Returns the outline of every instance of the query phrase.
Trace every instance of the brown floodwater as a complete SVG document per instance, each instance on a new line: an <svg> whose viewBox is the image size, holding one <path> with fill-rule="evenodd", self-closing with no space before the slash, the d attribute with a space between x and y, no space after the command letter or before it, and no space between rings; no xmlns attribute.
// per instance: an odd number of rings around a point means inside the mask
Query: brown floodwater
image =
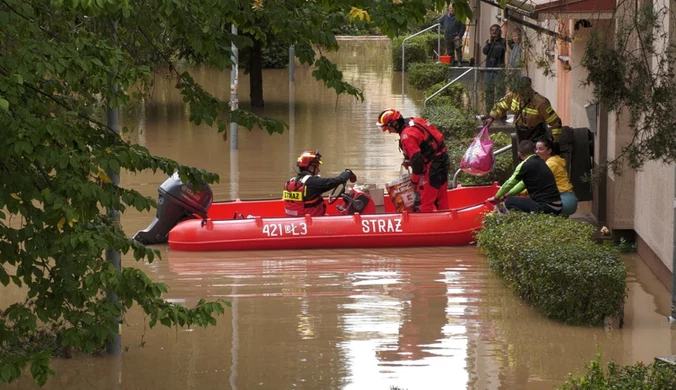
<svg viewBox="0 0 676 390"><path fill-rule="evenodd" d="M676 334L666 322L671 296L636 255L624 256L629 269L625 324L623 329L572 327L549 321L512 294L501 280L495 277L474 247L394 249L207 253L174 252L160 245L163 259L148 265L124 256L123 266L143 269L152 279L169 285L165 299L192 307L201 298L232 301L215 327L187 329L148 328L143 313L135 308L126 314L122 337L122 355L51 360L57 374L44 389L387 389L393 386L409 389L549 389L564 382L569 372L580 372L597 351L622 363L649 362L658 356L676 353ZM379 112L391 106L413 115L420 108L420 94L400 95L400 75L392 72L388 41L345 41L339 53L331 53L349 81L366 92L363 104L327 91L311 77L311 69L297 68L295 85L289 87L287 70L268 70L264 75L266 108L255 112L292 123L292 130L282 135L240 129L238 153L229 151L229 143L212 129L190 125L187 110L169 80L157 78L153 99L124 114L123 122L136 130L128 137L158 154L221 174L221 182L213 186L216 199L278 197L282 184L292 173L292 162L304 149L319 149L324 156L323 172L327 175L354 168L361 182L381 184L397 176L400 157L394 136L381 134L373 125ZM197 80L222 99L229 97L229 74L201 68L193 70ZM147 173L122 176L122 183L152 197L165 176ZM154 214L130 211L122 216L122 225L130 235L148 225ZM0 298L0 308L20 298L20 291L6 288ZM28 374L6 389L37 389ZM248 78L240 79L242 107L247 108Z"/></svg>

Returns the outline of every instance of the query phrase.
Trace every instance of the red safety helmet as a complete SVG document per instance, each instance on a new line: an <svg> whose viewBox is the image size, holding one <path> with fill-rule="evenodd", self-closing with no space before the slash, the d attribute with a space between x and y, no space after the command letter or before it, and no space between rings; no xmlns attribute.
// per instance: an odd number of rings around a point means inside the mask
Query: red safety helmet
<svg viewBox="0 0 676 390"><path fill-rule="evenodd" d="M306 169L311 166L317 166L322 163L321 158L321 154L317 151L305 151L297 158L297 166L302 169Z"/></svg>
<svg viewBox="0 0 676 390"><path fill-rule="evenodd" d="M382 131L386 131L387 126L391 127L395 127L394 123L403 117L400 112L391 108L389 108L380 113L376 125L380 127Z"/></svg>

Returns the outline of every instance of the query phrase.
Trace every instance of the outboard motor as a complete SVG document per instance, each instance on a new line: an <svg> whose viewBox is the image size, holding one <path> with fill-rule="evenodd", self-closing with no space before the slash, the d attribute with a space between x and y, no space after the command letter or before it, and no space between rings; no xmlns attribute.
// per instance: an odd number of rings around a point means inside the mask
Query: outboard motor
<svg viewBox="0 0 676 390"><path fill-rule="evenodd" d="M163 244L167 242L169 231L180 222L184 220L194 218L195 213L206 220L207 212L213 201L213 194L211 188L205 183L203 183L199 192L195 191L191 183L184 184L180 179L178 174L174 174L163 183L158 189L158 204L156 216L150 225L144 230L138 231L133 238L137 241L145 245Z"/></svg>

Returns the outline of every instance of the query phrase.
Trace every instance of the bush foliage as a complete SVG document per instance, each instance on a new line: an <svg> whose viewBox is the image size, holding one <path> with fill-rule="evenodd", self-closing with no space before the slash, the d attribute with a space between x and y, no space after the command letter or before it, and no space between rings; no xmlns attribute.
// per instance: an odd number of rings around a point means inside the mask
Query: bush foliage
<svg viewBox="0 0 676 390"><path fill-rule="evenodd" d="M429 104L440 105L434 101L447 96L448 99L440 104L449 105L456 107L463 108L468 106L469 99L469 95L463 83L453 83L428 102ZM425 98L427 98L443 88L449 81L445 80L432 85L425 89Z"/></svg>
<svg viewBox="0 0 676 390"><path fill-rule="evenodd" d="M477 121L470 111L464 110L454 105L452 99L444 97L432 100L434 104L425 106L421 110L421 117L426 118L438 128L444 135L447 141L455 141L462 138L473 137L477 125Z"/></svg>
<svg viewBox="0 0 676 390"><path fill-rule="evenodd" d="M439 36L435 33L425 33L409 39L406 43L405 52L405 64L407 71L412 63L422 63L430 61L434 55L434 50L437 50L438 46L438 40ZM402 48L402 42L407 37L398 37L393 39L392 44L392 57L394 69L396 71L401 71L401 64L402 60L401 56Z"/></svg>
<svg viewBox="0 0 676 390"><path fill-rule="evenodd" d="M593 390L620 389L643 390L669 390L676 389L676 370L674 367L662 362L656 362L646 365L641 362L631 365L619 365L612 361L607 364L607 370L603 370L600 353L595 360L586 365L587 373L580 377L570 376L567 382L558 389L563 390Z"/></svg>
<svg viewBox="0 0 676 390"><path fill-rule="evenodd" d="M425 90L437 84L443 84L438 87L440 88L448 82L448 73L450 69L448 64L434 62L436 63L414 63L408 66L408 84L420 90Z"/></svg>
<svg viewBox="0 0 676 390"><path fill-rule="evenodd" d="M507 281L511 289L527 302L540 310L549 318L570 324L601 325L606 317L621 315L626 294L626 267L619 257L619 251L615 248L598 244L592 239L593 227L584 223L551 215L513 212L505 215L488 214L478 235L478 243L488 258L489 265L496 273Z"/></svg>

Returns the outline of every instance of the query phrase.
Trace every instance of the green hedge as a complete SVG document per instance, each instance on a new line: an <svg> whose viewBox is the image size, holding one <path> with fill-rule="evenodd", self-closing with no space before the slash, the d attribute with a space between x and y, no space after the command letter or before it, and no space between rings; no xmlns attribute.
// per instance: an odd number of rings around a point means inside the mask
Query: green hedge
<svg viewBox="0 0 676 390"><path fill-rule="evenodd" d="M597 244L592 238L594 227L582 222L544 214L514 212L504 215L488 214L478 235L478 244L487 256L489 265L496 273L507 281L511 289L527 302L537 308L549 318L570 324L601 325L606 317L621 316L626 295L626 267L620 259L617 248Z"/></svg>
<svg viewBox="0 0 676 390"><path fill-rule="evenodd" d="M455 107L461 108L469 106L469 95L463 83L454 83L430 100L427 104L430 105L434 105L449 104ZM425 89L425 98L427 98L435 93L445 86L450 80L443 80L443 81L436 83ZM448 99L442 103L438 103L437 100L442 98L447 97ZM409 77L410 79L412 71L410 72Z"/></svg>
<svg viewBox="0 0 676 390"><path fill-rule="evenodd" d="M425 106L421 109L420 116L427 119L437 127L444 135L447 141L456 141L456 140L474 136L476 132L477 120L471 111L465 110L455 105L455 99L448 97L440 97L430 100L430 104Z"/></svg>
<svg viewBox="0 0 676 390"><path fill-rule="evenodd" d="M408 70L411 64L431 61L435 56L433 51L437 49L437 42L438 35L435 33L432 34L424 33L410 39L406 42L405 61L406 70ZM398 37L393 39L392 44L392 56L393 66L395 71L401 71L401 58L402 44L404 37Z"/></svg>
<svg viewBox="0 0 676 390"><path fill-rule="evenodd" d="M451 68L447 64L434 62L435 63L412 63L408 68L408 76L407 78L408 84L420 90L425 90L436 84L442 84L439 88L444 85L449 81L448 73Z"/></svg>
<svg viewBox="0 0 676 390"><path fill-rule="evenodd" d="M578 377L571 375L566 383L558 388L561 390L609 390L613 389L642 390L671 390L676 389L676 369L672 366L662 362L656 362L646 365L640 362L633 365L621 366L612 361L607 364L607 370L603 369L600 354L596 359L586 366L587 372L584 376Z"/></svg>

